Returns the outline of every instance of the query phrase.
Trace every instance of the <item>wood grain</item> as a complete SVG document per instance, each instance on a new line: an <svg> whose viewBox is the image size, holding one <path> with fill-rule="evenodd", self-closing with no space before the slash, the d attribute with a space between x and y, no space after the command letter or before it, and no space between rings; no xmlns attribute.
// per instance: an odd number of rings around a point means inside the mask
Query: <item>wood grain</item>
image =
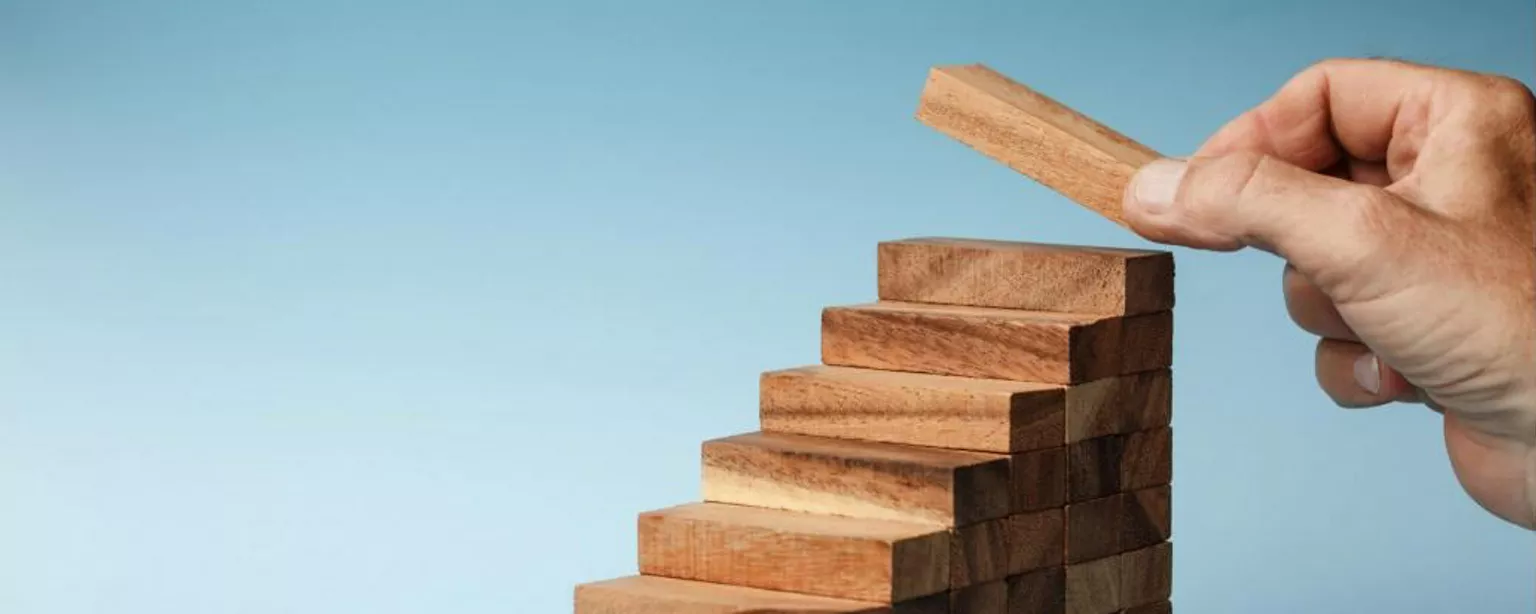
<svg viewBox="0 0 1536 614"><path fill-rule="evenodd" d="M1068 387L1066 395L1066 442L1070 443L1107 435L1121 434L1167 426L1171 419L1171 371L1166 368L1114 377L1104 378Z"/></svg>
<svg viewBox="0 0 1536 614"><path fill-rule="evenodd" d="M1122 610L1121 614L1173 614L1173 609L1170 601L1161 602L1129 608Z"/></svg>
<svg viewBox="0 0 1536 614"><path fill-rule="evenodd" d="M1083 314L1132 315L1170 310L1174 305L1174 261L1171 252L1009 241L927 237L883 242L878 245L878 295L881 300Z"/></svg>
<svg viewBox="0 0 1536 614"><path fill-rule="evenodd" d="M1110 496L1067 505L1065 509L1066 531L1066 545L1065 560L1069 565L1113 555L1122 551L1123 518L1127 512L1129 494L1118 493Z"/></svg>
<svg viewBox="0 0 1536 614"><path fill-rule="evenodd" d="M950 538L951 550L948 558L951 568L949 583L951 588L956 589L1004 579L1009 574L1011 525L1008 516L970 525L953 530Z"/></svg>
<svg viewBox="0 0 1536 614"><path fill-rule="evenodd" d="M1064 567L1048 567L1011 577L1008 581L1009 614L1060 614L1064 612L1066 597L1066 575Z"/></svg>
<svg viewBox="0 0 1536 614"><path fill-rule="evenodd" d="M642 574L882 603L898 602L941 593L950 588L950 532L931 525L860 519L711 503L694 503L646 513L639 516L639 569Z"/></svg>
<svg viewBox="0 0 1536 614"><path fill-rule="evenodd" d="M1173 547L1171 542L1164 542L1151 547L1130 551L1121 555L1121 576L1120 585L1121 607L1126 608L1153 604L1169 600L1172 589L1172 569Z"/></svg>
<svg viewBox="0 0 1536 614"><path fill-rule="evenodd" d="M1090 561L1066 566L1066 601L1065 609L1067 614L1112 614L1121 609L1120 582L1121 556L1114 555Z"/></svg>
<svg viewBox="0 0 1536 614"><path fill-rule="evenodd" d="M1063 509L1049 509L1036 512L1016 514L1009 518L1010 530L1008 543L1009 551L1009 574L1015 575L1043 568L1059 566L1064 563L1065 543L1065 518Z"/></svg>
<svg viewBox="0 0 1536 614"><path fill-rule="evenodd" d="M1101 378L1168 367L1172 356L1172 312L1119 317L888 302L865 305L827 308L823 311L822 358L823 364L887 370L1059 384L1074 384Z"/></svg>
<svg viewBox="0 0 1536 614"><path fill-rule="evenodd" d="M1136 170L1160 156L1154 151L1057 102L982 65L936 67L930 71L915 114L918 120L1060 193L1078 203L1123 226L1122 199L1126 187Z"/></svg>
<svg viewBox="0 0 1536 614"><path fill-rule="evenodd" d="M950 593L950 614L1009 614L1008 605L1008 585L1003 579L991 582L974 585L956 590Z"/></svg>
<svg viewBox="0 0 1536 614"><path fill-rule="evenodd" d="M633 576L579 585L575 590L574 614L947 614L949 598L947 594L891 605L837 599L751 588L646 576Z"/></svg>
<svg viewBox="0 0 1536 614"><path fill-rule="evenodd" d="M1067 390L1060 386L1027 382L969 378L819 365L762 373L759 389L761 429L769 431L957 449L1007 453L1060 445L1064 438Z"/></svg>
<svg viewBox="0 0 1536 614"><path fill-rule="evenodd" d="M703 443L703 495L707 501L855 517L938 524L953 527L1004 517L1009 511L1010 474L1008 456L776 433L750 433Z"/></svg>
<svg viewBox="0 0 1536 614"><path fill-rule="evenodd" d="M1139 490L1124 494L1122 503L1124 509L1121 522L1121 549L1126 550L1143 548L1170 539L1172 526L1171 487L1166 485L1157 487Z"/></svg>
<svg viewBox="0 0 1536 614"><path fill-rule="evenodd" d="M1120 435L1111 435L1082 441L1067 446L1068 480L1068 502L1075 502L1104 497L1121 491L1121 479L1123 468L1122 458L1126 439Z"/></svg>
<svg viewBox="0 0 1536 614"><path fill-rule="evenodd" d="M1118 473L1119 488L1125 490L1137 490L1172 483L1172 428L1164 427L1152 430L1136 432L1124 436L1123 449L1118 460L1119 464Z"/></svg>
<svg viewBox="0 0 1536 614"><path fill-rule="evenodd" d="M1060 507L1066 502L1067 488L1067 456L1065 447L1055 447L1011 455L1011 508L1013 512L1027 512Z"/></svg>

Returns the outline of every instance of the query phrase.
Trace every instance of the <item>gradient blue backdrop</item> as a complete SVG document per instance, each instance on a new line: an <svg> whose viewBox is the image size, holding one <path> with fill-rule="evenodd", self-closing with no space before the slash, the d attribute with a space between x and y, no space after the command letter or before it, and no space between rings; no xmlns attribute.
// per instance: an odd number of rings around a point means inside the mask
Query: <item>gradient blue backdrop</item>
<svg viewBox="0 0 1536 614"><path fill-rule="evenodd" d="M928 65L982 60L1166 152L1184 152L1309 63L1333 55L1390 55L1533 78L1536 10L1528 0L1473 2L932 2L555 3L354 1L231 2L0 0L0 611L18 614L568 612L571 585L633 571L635 513L697 498L698 442L754 428L757 373L817 361L818 308L872 299L875 242L912 235L946 235L1138 246L1138 239L911 120ZM1178 250L1176 592L1180 612L1529 612L1536 607L1532 537L1490 518L1463 497L1444 462L1436 416L1415 407L1353 413L1334 409L1312 383L1312 340L1289 325L1280 298L1280 263L1264 254L1213 255Z"/></svg>

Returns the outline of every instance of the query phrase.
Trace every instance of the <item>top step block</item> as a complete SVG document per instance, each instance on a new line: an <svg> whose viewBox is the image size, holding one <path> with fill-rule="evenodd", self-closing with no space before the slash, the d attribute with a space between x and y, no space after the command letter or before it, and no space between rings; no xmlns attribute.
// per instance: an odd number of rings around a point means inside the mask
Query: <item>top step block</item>
<svg viewBox="0 0 1536 614"><path fill-rule="evenodd" d="M1136 315L1169 310L1174 306L1174 260L1171 252L1038 243L952 238L926 237L883 242L878 245L878 291L880 300L1050 312L1107 315Z"/></svg>

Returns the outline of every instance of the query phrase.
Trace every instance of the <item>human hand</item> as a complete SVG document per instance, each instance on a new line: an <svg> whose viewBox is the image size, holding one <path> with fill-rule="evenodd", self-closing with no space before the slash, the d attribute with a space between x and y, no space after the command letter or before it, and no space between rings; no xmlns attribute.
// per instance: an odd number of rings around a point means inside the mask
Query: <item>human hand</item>
<svg viewBox="0 0 1536 614"><path fill-rule="evenodd" d="M1270 99L1224 126L1188 161L1159 160L1143 168L1127 188L1123 210L1137 233L1162 243L1225 251L1255 246L1285 259L1284 292L1290 316L1302 328L1320 337L1315 373L1323 390L1342 407L1370 407L1398 401L1424 402L1443 414L1447 452L1462 487L1485 509L1522 527L1536 528L1536 249L1532 218L1536 200L1536 104L1529 89L1511 79L1383 60L1333 60L1299 73Z"/></svg>

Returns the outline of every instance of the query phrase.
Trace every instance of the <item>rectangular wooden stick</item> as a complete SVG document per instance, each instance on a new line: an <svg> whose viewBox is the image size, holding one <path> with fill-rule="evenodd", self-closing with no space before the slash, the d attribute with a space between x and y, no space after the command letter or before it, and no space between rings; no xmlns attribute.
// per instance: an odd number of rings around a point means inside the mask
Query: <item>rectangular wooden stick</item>
<svg viewBox="0 0 1536 614"><path fill-rule="evenodd" d="M797 614L805 613L826 614L948 614L950 597L948 593L894 605L830 598L736 586L645 576L631 576L579 585L575 591L575 614Z"/></svg>
<svg viewBox="0 0 1536 614"><path fill-rule="evenodd" d="M941 66L931 70L921 97L916 116L921 121L1125 227L1121 204L1124 190L1137 169L1160 156L1156 152L1055 101L984 66Z"/></svg>

